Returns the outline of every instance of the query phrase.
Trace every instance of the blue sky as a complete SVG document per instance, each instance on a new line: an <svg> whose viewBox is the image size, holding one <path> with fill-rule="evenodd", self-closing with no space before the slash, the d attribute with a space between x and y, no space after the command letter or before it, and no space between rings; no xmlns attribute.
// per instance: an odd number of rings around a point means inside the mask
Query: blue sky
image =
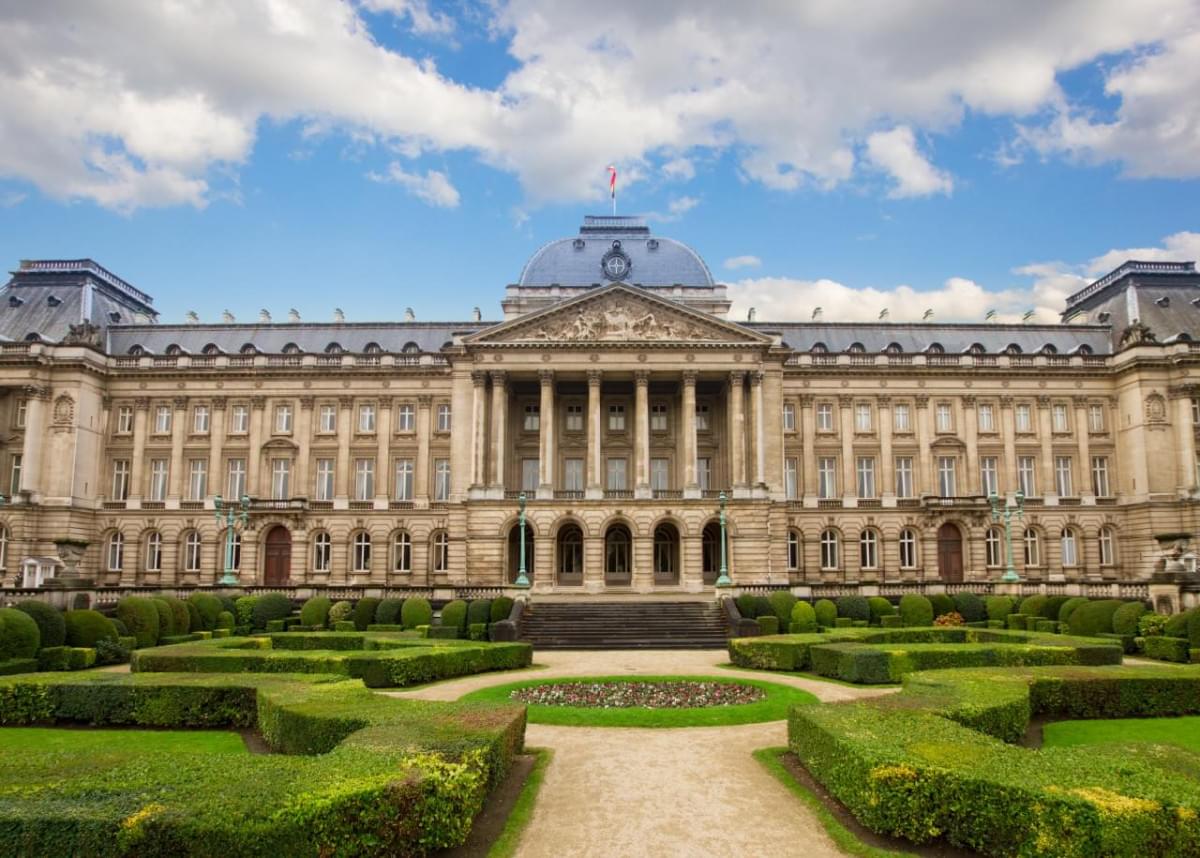
<svg viewBox="0 0 1200 858"><path fill-rule="evenodd" d="M1052 320L1065 295L1125 255L1194 259L1199 252L1200 117L1191 58L1200 31L1193 3L1152 0L1122 35L1130 3L1061 3L1046 15L918 4L893 21L874 3L867 23L830 14L824 3L790 13L753 11L726 18L720 4L663 3L652 18L636 4L618 4L599 22L587 4L527 0L491 5L384 0L280 0L220 5L222 14L144 12L114 17L81 2L74 17L30 11L0 22L0 35L23 34L21 51L0 73L21 104L0 106L0 257L13 267L18 259L90 256L153 295L165 321L180 321L189 308L214 321L225 307L246 320L264 306L280 318L293 306L307 319L329 319L336 305L352 320L398 318L411 305L420 319L464 319L476 304L495 319L502 290L540 243L575 232L583 214L607 211L605 166L620 166L619 211L650 215L657 231L691 243L731 288L738 310L758 305L760 318L806 318L819 300L828 319L872 317L886 305L895 318L933 306L939 318L981 318L986 308ZM935 62L912 32L926 14L929 39L962 47ZM159 45L133 57L120 40ZM202 54L212 43L227 46L218 61ZM82 61L104 73L76 77Z"/></svg>

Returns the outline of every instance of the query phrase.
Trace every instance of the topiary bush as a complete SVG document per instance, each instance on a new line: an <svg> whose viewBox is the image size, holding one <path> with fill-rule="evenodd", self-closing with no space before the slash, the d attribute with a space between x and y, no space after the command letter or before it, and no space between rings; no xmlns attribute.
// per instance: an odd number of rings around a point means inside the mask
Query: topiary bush
<svg viewBox="0 0 1200 858"><path fill-rule="evenodd" d="M796 602L796 597L789 592L785 590L783 591L775 591L768 596L773 615L777 617L781 626L788 623L790 620L792 609Z"/></svg>
<svg viewBox="0 0 1200 858"><path fill-rule="evenodd" d="M172 625L174 630L173 634L178 635L188 634L191 630L191 615L186 602L174 597L165 596L161 599L166 602L172 613Z"/></svg>
<svg viewBox="0 0 1200 858"><path fill-rule="evenodd" d="M379 604L381 600L373 597L365 597L356 602L352 616L357 631L365 631L369 625L373 622Z"/></svg>
<svg viewBox="0 0 1200 858"><path fill-rule="evenodd" d="M44 649L51 647L60 647L65 643L66 629L62 613L58 609L39 601L29 600L18 603L14 607L30 616L38 626L40 637L40 647Z"/></svg>
<svg viewBox="0 0 1200 858"><path fill-rule="evenodd" d="M428 600L420 597L406 599L401 612L401 622L405 629L414 629L421 625L430 625L432 621L432 608Z"/></svg>
<svg viewBox="0 0 1200 858"><path fill-rule="evenodd" d="M403 604L404 599L388 598L384 598L379 604L376 609L375 624L388 625L399 625L401 609Z"/></svg>
<svg viewBox="0 0 1200 858"><path fill-rule="evenodd" d="M501 596L492 600L490 618L491 623L503 621L508 619L514 606L514 601L511 597Z"/></svg>
<svg viewBox="0 0 1200 858"><path fill-rule="evenodd" d="M773 613L756 618L761 635L776 635L779 631L779 619Z"/></svg>
<svg viewBox="0 0 1200 858"><path fill-rule="evenodd" d="M192 629L193 631L217 629L216 625L220 612L225 609L220 599L209 593L197 592L189 595L188 602L195 606L200 618L200 625Z"/></svg>
<svg viewBox="0 0 1200 858"><path fill-rule="evenodd" d="M134 636L137 647L151 647L156 645L160 637L160 617L158 606L150 599L134 596L129 596L119 600L116 607L116 617L124 626L128 634Z"/></svg>
<svg viewBox="0 0 1200 858"><path fill-rule="evenodd" d="M1192 609L1180 613L1169 616L1164 626L1163 633L1166 637L1185 638L1189 635L1187 631L1189 621L1197 609Z"/></svg>
<svg viewBox="0 0 1200 858"><path fill-rule="evenodd" d="M232 630L235 626L236 620L234 614L228 610L224 610L219 613L215 630Z"/></svg>
<svg viewBox="0 0 1200 858"><path fill-rule="evenodd" d="M911 626L915 627L932 625L934 618L934 609L930 599L918 594L908 594L901 597L899 605L899 614L905 626Z"/></svg>
<svg viewBox="0 0 1200 858"><path fill-rule="evenodd" d="M1040 613L1041 618L1057 621L1062 605L1068 601L1070 597L1062 596L1048 596Z"/></svg>
<svg viewBox="0 0 1200 858"><path fill-rule="evenodd" d="M816 632L818 623L816 613L812 605L805 601L795 601L789 620L789 633L794 634Z"/></svg>
<svg viewBox="0 0 1200 858"><path fill-rule="evenodd" d="M961 615L965 622L979 622L986 621L987 617L986 608L983 601L978 595L968 592L960 592L953 596L956 612Z"/></svg>
<svg viewBox="0 0 1200 858"><path fill-rule="evenodd" d="M164 599L156 597L149 597L149 601L154 605L158 614L159 632L159 637L171 636L176 635L174 613L170 606Z"/></svg>
<svg viewBox="0 0 1200 858"><path fill-rule="evenodd" d="M1135 636L1138 632L1138 622L1142 615L1147 612L1146 606L1140 602L1129 602L1122 605L1114 612L1112 620L1113 633L1125 636Z"/></svg>
<svg viewBox="0 0 1200 858"><path fill-rule="evenodd" d="M29 614L15 608L0 608L0 660L17 659L31 659L38 653L40 641L40 633L38 625Z"/></svg>
<svg viewBox="0 0 1200 858"><path fill-rule="evenodd" d="M987 619L1005 622L1008 615L1014 612L1014 600L1006 596L988 596L984 599Z"/></svg>
<svg viewBox="0 0 1200 858"><path fill-rule="evenodd" d="M1057 618L1060 623L1068 623L1071 614L1079 607L1087 603L1089 599L1085 597L1073 597L1068 599L1060 606Z"/></svg>
<svg viewBox="0 0 1200 858"><path fill-rule="evenodd" d="M814 610L817 621L820 626L831 628L835 626L838 614L836 604L832 601L828 599L819 599L814 606Z"/></svg>
<svg viewBox="0 0 1200 858"><path fill-rule="evenodd" d="M348 622L353 610L353 606L351 602L343 600L335 603L331 606L328 617L329 627L334 628L337 622Z"/></svg>
<svg viewBox="0 0 1200 858"><path fill-rule="evenodd" d="M81 609L68 611L64 615L66 630L66 645L73 647L95 647L100 640L108 640L115 643L118 637L116 629L108 618L94 610Z"/></svg>
<svg viewBox="0 0 1200 858"><path fill-rule="evenodd" d="M861 596L840 596L835 601L838 616L854 620L869 621L871 615L868 600Z"/></svg>
<svg viewBox="0 0 1200 858"><path fill-rule="evenodd" d="M755 601L755 617L773 615L774 613L771 603L768 597L764 595L759 595L754 597Z"/></svg>
<svg viewBox="0 0 1200 858"><path fill-rule="evenodd" d="M1200 647L1200 611L1193 611L1187 626L1188 637L1191 647L1195 648Z"/></svg>
<svg viewBox="0 0 1200 858"><path fill-rule="evenodd" d="M252 626L253 618L253 610L258 601L259 596L243 596L235 600L235 607L234 614L236 621L236 626L248 628Z"/></svg>
<svg viewBox="0 0 1200 858"><path fill-rule="evenodd" d="M301 608L301 624L309 628L325 628L328 623L328 618L332 602L328 597L316 596L308 599Z"/></svg>
<svg viewBox="0 0 1200 858"><path fill-rule="evenodd" d="M487 599L478 599L470 602L468 606L467 617L468 627L480 624L487 625L489 621L491 612L491 600Z"/></svg>
<svg viewBox="0 0 1200 858"><path fill-rule="evenodd" d="M955 612L956 608L954 600L945 593L937 593L928 596L934 611L934 617L936 617Z"/></svg>
<svg viewBox="0 0 1200 858"><path fill-rule="evenodd" d="M743 594L736 597L735 603L741 617L745 619L754 619L757 615L757 601L755 596L751 594Z"/></svg>
<svg viewBox="0 0 1200 858"><path fill-rule="evenodd" d="M184 600L183 604L186 606L189 616L189 632L195 632L204 631L204 619L196 605L189 600Z"/></svg>
<svg viewBox="0 0 1200 858"><path fill-rule="evenodd" d="M461 633L466 631L467 617L467 603L463 600L453 600L443 607L441 615L441 627L457 629Z"/></svg>
<svg viewBox="0 0 1200 858"><path fill-rule="evenodd" d="M1083 636L1092 636L1102 632L1109 633L1113 632L1113 617L1117 609L1121 607L1124 603L1119 600L1096 600L1077 608L1072 614L1068 624L1069 631L1072 635Z"/></svg>
<svg viewBox="0 0 1200 858"><path fill-rule="evenodd" d="M1024 598L1020 603L1017 612L1029 616L1041 616L1043 607L1047 600L1047 596L1036 594Z"/></svg>
<svg viewBox="0 0 1200 858"><path fill-rule="evenodd" d="M1145 613L1138 619L1137 630L1137 635L1143 637L1162 636L1169 616L1155 613Z"/></svg>
<svg viewBox="0 0 1200 858"><path fill-rule="evenodd" d="M257 630L264 630L268 621L275 620L280 620L290 616L293 610L293 605L291 599L280 593L268 593L258 597L257 601L253 606L251 614L251 627Z"/></svg>
<svg viewBox="0 0 1200 858"><path fill-rule="evenodd" d="M891 616L896 614L896 609L887 598L877 597L868 597L868 603L871 624L881 624L881 618L885 616Z"/></svg>

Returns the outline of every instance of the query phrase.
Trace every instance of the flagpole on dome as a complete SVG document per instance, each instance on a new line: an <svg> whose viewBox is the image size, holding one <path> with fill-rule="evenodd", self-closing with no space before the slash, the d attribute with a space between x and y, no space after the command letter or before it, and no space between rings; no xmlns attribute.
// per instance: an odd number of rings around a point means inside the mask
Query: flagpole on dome
<svg viewBox="0 0 1200 858"><path fill-rule="evenodd" d="M609 165L607 168L610 178L610 194L612 205L612 214L615 218L616 212L616 189L617 171L614 165Z"/></svg>

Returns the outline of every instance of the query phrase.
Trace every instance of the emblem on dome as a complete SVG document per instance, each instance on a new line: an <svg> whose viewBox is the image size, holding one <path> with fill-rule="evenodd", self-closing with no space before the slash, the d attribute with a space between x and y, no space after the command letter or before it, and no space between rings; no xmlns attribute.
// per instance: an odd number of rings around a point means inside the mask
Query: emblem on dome
<svg viewBox="0 0 1200 858"><path fill-rule="evenodd" d="M620 240L614 240L610 250L603 255L601 262L602 273L609 281L619 281L627 279L632 267L631 259L621 248Z"/></svg>

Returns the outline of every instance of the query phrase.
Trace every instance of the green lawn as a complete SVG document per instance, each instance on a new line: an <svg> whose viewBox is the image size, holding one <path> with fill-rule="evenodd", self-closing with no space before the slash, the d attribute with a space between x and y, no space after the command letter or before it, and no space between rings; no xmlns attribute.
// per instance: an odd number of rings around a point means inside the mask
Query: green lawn
<svg viewBox="0 0 1200 858"><path fill-rule="evenodd" d="M1125 744L1138 742L1174 745L1200 754L1200 716L1189 717L1065 721L1049 723L1045 726L1043 742L1045 747L1058 747L1103 744Z"/></svg>
<svg viewBox="0 0 1200 858"><path fill-rule="evenodd" d="M102 751L114 748L143 751L147 753L182 751L249 754L240 735L236 732L211 730L149 730L121 729L0 727L0 754L12 750L58 752Z"/></svg>
<svg viewBox="0 0 1200 858"><path fill-rule="evenodd" d="M485 688L465 695L460 701L484 701L496 703L511 703L510 694L518 689L539 685L571 682L682 681L702 681L748 685L762 689L767 695L761 700L746 704L685 709L619 708L608 709L528 704L527 709L527 722L553 725L603 727L668 727L719 726L785 720L790 706L817 702L817 698L808 692L788 686L755 680L707 676L622 676L565 677L553 679L535 679Z"/></svg>

